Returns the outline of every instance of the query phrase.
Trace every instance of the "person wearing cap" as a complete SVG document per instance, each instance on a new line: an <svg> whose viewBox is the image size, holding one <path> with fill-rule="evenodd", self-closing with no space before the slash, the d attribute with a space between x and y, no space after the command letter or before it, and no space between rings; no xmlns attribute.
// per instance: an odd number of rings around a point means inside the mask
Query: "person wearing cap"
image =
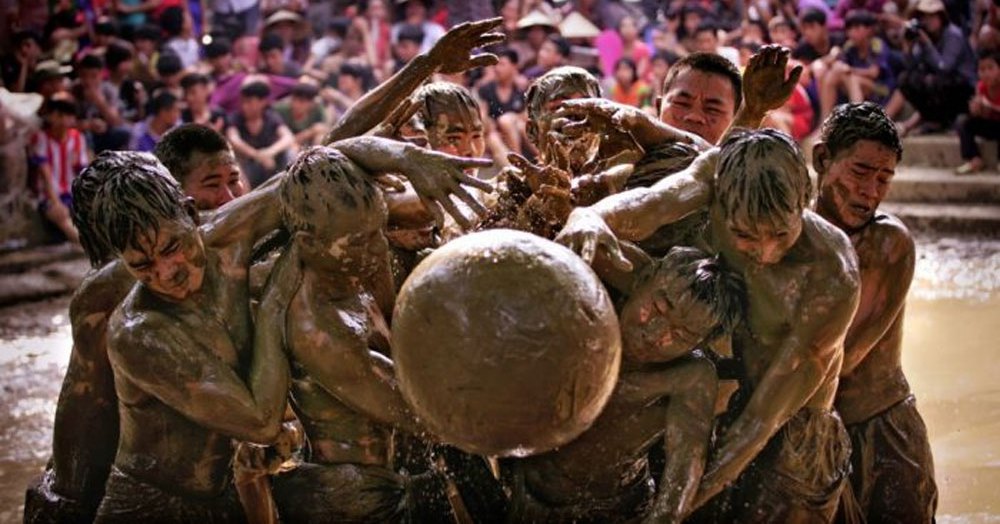
<svg viewBox="0 0 1000 524"><path fill-rule="evenodd" d="M70 217L70 209L72 204L71 187L74 176L89 163L87 145L82 133L76 128L77 105L73 96L65 92L59 92L47 99L43 109L45 120L45 127L33 135L29 144L29 163L36 171L40 187L41 198L38 205L39 212L59 229L68 240L74 243L79 243L79 235Z"/></svg>
<svg viewBox="0 0 1000 524"><path fill-rule="evenodd" d="M926 130L939 130L950 126L957 116L966 111L969 100L973 94L976 76L976 61L974 53L961 29L950 21L943 0L918 0L915 6L915 23L911 23L909 34L912 38L904 38L905 67L899 77L899 89L903 97L916 109L916 113L902 125L902 133L907 133L923 122Z"/></svg>
<svg viewBox="0 0 1000 524"><path fill-rule="evenodd" d="M274 109L294 135L296 144L301 148L312 145L317 145L328 130L327 116L316 99L319 93L318 87L310 83L300 82L293 86L289 96L274 105Z"/></svg>
<svg viewBox="0 0 1000 524"><path fill-rule="evenodd" d="M396 3L403 5L401 21L393 25L390 33L391 41L396 42L401 28L405 25L412 25L419 26L425 35L420 48L420 53L428 53L433 46L446 32L442 26L428 18L428 12L433 5L433 0L403 0Z"/></svg>
<svg viewBox="0 0 1000 524"><path fill-rule="evenodd" d="M5 54L0 60L0 75L2 75L2 84L9 90L13 92L30 92L34 86L30 82L42 53L42 36L32 31L20 31L14 34L12 41L13 54Z"/></svg>
<svg viewBox="0 0 1000 524"><path fill-rule="evenodd" d="M887 44L875 35L877 23L875 16L867 11L853 11L847 14L845 22L847 41L837 60L825 75L820 86L820 97L821 119L825 119L832 111L840 96L846 95L849 101L856 104L865 101L871 101L884 105L893 91L895 83L890 65L890 51Z"/></svg>
<svg viewBox="0 0 1000 524"><path fill-rule="evenodd" d="M519 53L521 71L524 71L535 66L542 46L546 43L551 35L559 33L559 28L547 13L537 10L533 10L516 22L516 31L509 45Z"/></svg>
<svg viewBox="0 0 1000 524"><path fill-rule="evenodd" d="M111 149L123 149L128 143L130 134L121 115L121 102L117 91L108 81L101 79L104 72L104 61L94 54L86 54L77 63L78 79L72 87L72 92L77 101L80 129L86 133L95 153Z"/></svg>
<svg viewBox="0 0 1000 524"><path fill-rule="evenodd" d="M41 95L46 99L56 93L66 89L66 74L72 70L72 66L64 66L54 60L46 60L38 63L33 74L31 79L32 91Z"/></svg>

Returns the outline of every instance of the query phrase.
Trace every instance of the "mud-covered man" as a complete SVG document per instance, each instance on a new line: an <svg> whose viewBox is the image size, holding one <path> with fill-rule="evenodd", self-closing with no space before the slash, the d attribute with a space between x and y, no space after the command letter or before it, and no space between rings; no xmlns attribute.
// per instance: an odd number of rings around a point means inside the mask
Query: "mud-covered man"
<svg viewBox="0 0 1000 524"><path fill-rule="evenodd" d="M933 522L937 501L932 456L926 429L901 366L901 357L905 300L914 272L915 244L907 228L898 218L877 208L888 191L903 149L892 121L877 104L863 103L837 106L822 126L820 142L814 147L813 162L820 179L817 212L848 235L858 256L861 281L861 297L858 310L846 335L844 361L835 405L846 425L852 441L852 469L849 487L844 496L845 519L860 515L868 522Z"/></svg>
<svg viewBox="0 0 1000 524"><path fill-rule="evenodd" d="M512 490L511 517L516 522L623 522L645 515L648 521L680 522L696 493L706 459L712 429L718 381L714 364L698 349L717 337L730 334L732 327L742 319L742 284L716 260L698 249L679 247L655 263L634 247L629 256L633 263L647 266L627 274L595 266L606 281L628 295L620 310L623 345L623 368L614 394L594 425L577 439L556 451L512 462L507 476ZM666 442L666 458L660 489L654 498L647 456L651 446Z"/></svg>
<svg viewBox="0 0 1000 524"><path fill-rule="evenodd" d="M726 494L740 497L732 503L735 520L832 518L848 471L849 443L842 423L832 408L843 355L843 340L858 303L859 285L856 258L845 234L808 209L810 182L802 155L792 140L778 131L736 132L724 142L720 152L705 153L685 172L664 179L649 188L638 188L612 196L590 207L575 209L559 239L590 261L601 246L624 268L630 265L621 255L616 236L632 241L642 240L661 226L708 205L709 221L702 243L742 276L747 290L747 323L734 334L734 348L744 362L743 391L732 404L736 418L723 432L705 472L693 507L699 506L735 482L739 485Z"/></svg>

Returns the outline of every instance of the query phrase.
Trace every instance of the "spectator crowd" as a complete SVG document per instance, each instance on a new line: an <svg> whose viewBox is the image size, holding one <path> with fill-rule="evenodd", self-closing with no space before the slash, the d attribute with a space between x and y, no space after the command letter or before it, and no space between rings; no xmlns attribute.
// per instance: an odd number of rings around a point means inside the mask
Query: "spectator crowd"
<svg viewBox="0 0 1000 524"><path fill-rule="evenodd" d="M67 210L70 180L100 151L122 149L152 151L163 135L182 123L201 123L223 134L235 152L245 183L254 188L285 167L301 147L317 144L351 105L437 41L450 26L469 20L501 15L507 39L494 66L440 79L466 86L481 105L489 154L502 166L511 151L534 156L526 131L524 93L531 81L553 68L568 64L583 66L601 80L604 97L656 113L664 79L677 59L695 51L717 53L741 69L760 46L775 42L793 50L791 67L802 64L805 70L790 101L768 117L768 124L805 141L838 103L872 101L882 104L903 133L958 132L964 164L955 168L962 174L984 169L975 137L1000 138L1000 0L515 0L487 2L452 0L359 1L254 0L59 0L52 2L0 0L2 86L9 93L32 93L41 99L41 128L25 139L24 151L39 195L39 211L72 239L74 234Z"/></svg>

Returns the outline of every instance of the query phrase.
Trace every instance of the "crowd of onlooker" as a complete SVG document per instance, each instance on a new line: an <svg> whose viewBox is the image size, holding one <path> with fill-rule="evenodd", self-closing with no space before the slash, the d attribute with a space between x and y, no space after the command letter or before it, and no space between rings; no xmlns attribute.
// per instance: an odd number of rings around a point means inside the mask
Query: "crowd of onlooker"
<svg viewBox="0 0 1000 524"><path fill-rule="evenodd" d="M493 51L500 59L497 65L443 78L467 86L482 104L489 152L502 165L508 151L531 153L525 134L524 92L532 80L564 63L583 66L603 81L605 97L655 112L665 74L678 58L695 51L718 53L741 68L760 46L775 42L792 49L792 64L805 66L799 85L786 106L770 115L768 123L802 140L809 137L838 102L871 100L882 104L904 134L956 130L962 143L962 174L983 169L975 137L1000 138L1000 0L496 0L492 3L463 0L369 0L361 2L289 0L61 0L50 2L1 0L0 71L5 91L40 95L42 124L25 148L44 205L39 208L54 223L66 222L69 182L94 154L111 149L152 150L166 131L183 122L209 125L227 137L251 186L257 186L285 166L298 149L316 143L352 104L442 37L447 28L468 20L501 15L508 42Z"/></svg>

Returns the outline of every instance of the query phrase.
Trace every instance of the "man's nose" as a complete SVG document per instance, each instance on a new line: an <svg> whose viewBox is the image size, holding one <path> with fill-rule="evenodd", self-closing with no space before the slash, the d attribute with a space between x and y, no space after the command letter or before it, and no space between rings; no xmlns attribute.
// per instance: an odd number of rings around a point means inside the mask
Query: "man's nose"
<svg viewBox="0 0 1000 524"><path fill-rule="evenodd" d="M707 121L701 111L695 110L690 110L685 113L684 118L685 121L701 124L705 124Z"/></svg>

